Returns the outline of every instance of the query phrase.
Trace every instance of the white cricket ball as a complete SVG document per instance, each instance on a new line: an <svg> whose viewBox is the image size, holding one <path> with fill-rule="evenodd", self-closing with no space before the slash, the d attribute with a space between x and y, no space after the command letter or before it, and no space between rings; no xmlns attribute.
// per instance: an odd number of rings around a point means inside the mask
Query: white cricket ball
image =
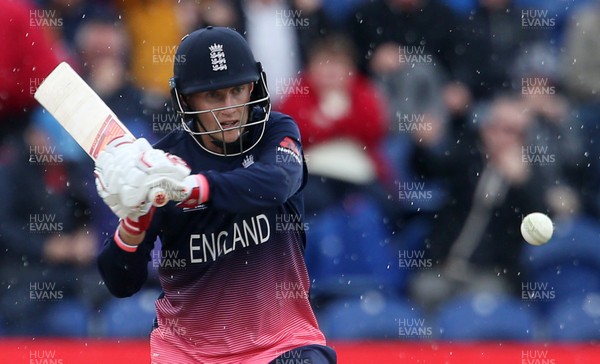
<svg viewBox="0 0 600 364"><path fill-rule="evenodd" d="M549 241L553 234L554 227L551 219L546 214L535 212L527 215L523 220L520 227L521 233L523 237L529 244L536 245L542 245Z"/></svg>

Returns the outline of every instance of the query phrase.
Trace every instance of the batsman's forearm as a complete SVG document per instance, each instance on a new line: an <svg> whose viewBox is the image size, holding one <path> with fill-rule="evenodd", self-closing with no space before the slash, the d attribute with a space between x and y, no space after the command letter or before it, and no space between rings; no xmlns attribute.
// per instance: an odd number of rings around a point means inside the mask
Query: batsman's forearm
<svg viewBox="0 0 600 364"><path fill-rule="evenodd" d="M144 249L139 249L134 252L127 252L118 247L113 238L106 241L106 243L99 255L97 260L99 271L109 291L116 297L128 297L138 292L146 281L148 274L147 270L148 254Z"/></svg>

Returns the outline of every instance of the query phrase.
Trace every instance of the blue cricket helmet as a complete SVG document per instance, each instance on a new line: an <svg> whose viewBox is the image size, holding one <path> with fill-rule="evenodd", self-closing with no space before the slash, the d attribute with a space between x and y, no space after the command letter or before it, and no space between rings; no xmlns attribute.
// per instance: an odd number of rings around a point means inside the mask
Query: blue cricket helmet
<svg viewBox="0 0 600 364"><path fill-rule="evenodd" d="M202 148L213 154L228 156L233 156L242 154L253 148L261 140L271 109L271 104L266 82L266 76L260 63L255 61L253 54L246 40L237 32L229 28L208 26L184 36L176 52L174 66L174 76L170 81L173 106L180 117L183 124L183 129L192 135ZM222 154L209 149L198 140L197 135L213 135L224 131L219 122L220 129L199 131L192 131L189 125L191 121L196 120L197 115L204 113L213 113L219 109L205 110L191 110L185 101L185 96L201 92L222 89L254 82L254 86L249 102L245 104L249 109L249 118L246 124L240 125L241 135L236 142L219 145L223 150ZM213 143L218 145L219 141L213 138ZM243 105L236 105L232 107L238 107Z"/></svg>

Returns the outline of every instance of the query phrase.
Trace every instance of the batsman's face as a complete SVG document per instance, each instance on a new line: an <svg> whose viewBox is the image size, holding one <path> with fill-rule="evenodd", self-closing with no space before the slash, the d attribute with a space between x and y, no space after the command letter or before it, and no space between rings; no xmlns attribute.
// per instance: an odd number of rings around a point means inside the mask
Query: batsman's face
<svg viewBox="0 0 600 364"><path fill-rule="evenodd" d="M196 111L212 110L198 115L201 129L211 132L216 131L210 135L202 135L203 140L207 146L211 138L228 143L235 142L240 136L243 131L243 126L248 122L249 107L245 104L249 102L253 88L253 83L241 85L228 88L197 93L189 96L188 101L192 109Z"/></svg>

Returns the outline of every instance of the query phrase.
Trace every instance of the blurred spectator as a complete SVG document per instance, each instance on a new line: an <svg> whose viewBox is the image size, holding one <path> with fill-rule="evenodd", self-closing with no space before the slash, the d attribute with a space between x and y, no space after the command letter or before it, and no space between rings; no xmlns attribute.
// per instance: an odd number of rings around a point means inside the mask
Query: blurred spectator
<svg viewBox="0 0 600 364"><path fill-rule="evenodd" d="M320 0L297 0L293 1L279 0L251 0L242 2L245 24L244 28L246 37L255 55L256 59L262 63L267 72L267 83L271 90L296 78L303 66L309 44L327 32L326 18L322 9ZM271 99L276 109L283 95L271 91Z"/></svg>
<svg viewBox="0 0 600 364"><path fill-rule="evenodd" d="M24 1L1 1L0 6L0 42L6 51L0 52L0 101L0 139L15 131L17 135L27 126L31 109L37 105L33 97L34 92L43 79L59 62L58 47L49 40L47 22L43 15L36 12L37 8Z"/></svg>
<svg viewBox="0 0 600 364"><path fill-rule="evenodd" d="M600 30L600 26L598 22L600 18L600 5L597 1L584 6L574 12L567 25L565 37L565 52L561 60L561 65L564 71L564 81L568 96L572 102L578 119L576 127L583 133L582 147L585 159L583 172L580 176L583 210L596 218L600 218L600 142L600 126L598 122L598 116L600 112L600 44L598 38L593 35Z"/></svg>
<svg viewBox="0 0 600 364"><path fill-rule="evenodd" d="M301 56L301 66L305 67L310 49L314 42L332 31L332 25L323 7L325 1L321 0L292 0L290 6L297 16L302 19L303 26L297 26L296 29Z"/></svg>
<svg viewBox="0 0 600 364"><path fill-rule="evenodd" d="M435 65L433 56L429 55L406 54L406 47L388 44L380 46L383 48L392 47L388 52L397 54L398 58L373 70L372 77L387 97L389 110L390 131L397 133L403 131L399 127L399 122L407 117L417 115L430 114L442 119L446 117L446 107L443 102L442 93L442 87L444 80L443 75Z"/></svg>
<svg viewBox="0 0 600 364"><path fill-rule="evenodd" d="M541 38L545 29L541 24L542 19L535 15L527 16L522 14L521 9L514 4L513 0L479 0L477 8L470 14L466 23L466 36L469 40L469 46L465 48L465 55L464 60L470 72L466 75L466 79L475 99L483 99L490 98L496 93L509 91L511 87L510 72L517 57L529 50L530 44L535 40ZM527 26L527 20L532 24Z"/></svg>
<svg viewBox="0 0 600 364"><path fill-rule="evenodd" d="M76 49L80 60L82 71L82 77L119 117L136 137L143 137L153 142L159 138L152 133L152 126L148 116L144 116L144 110L141 90L131 82L126 68L130 61L130 45L127 33L121 25L110 20L92 19L87 21L79 28L75 39Z"/></svg>
<svg viewBox="0 0 600 364"><path fill-rule="evenodd" d="M563 65L565 72L565 83L571 97L577 102L581 104L600 104L599 100L600 84L600 39L594 35L600 31L600 24L598 20L600 17L600 4L595 2L586 6L575 12L568 23L565 36L565 46L566 50L563 59Z"/></svg>
<svg viewBox="0 0 600 364"><path fill-rule="evenodd" d="M532 118L526 111L523 102L511 97L501 97L493 101L487 114L483 116L478 135L465 136L457 143L454 136L441 130L442 126L432 123L432 129L414 134L419 141L414 154L414 169L426 184L431 177L441 177L447 184L449 197L433 221L434 225L424 247L442 273L438 276L439 271L421 276L434 279L426 283L419 280L415 281L416 295L428 304L436 303L448 297L457 281L461 289L468 289L469 285L476 285L487 278L492 278L484 284L515 293L519 287L519 256L523 244L519 229L521 217L532 211L545 211L543 197L546 184L540 177L538 164L523 159L528 155L523 149L532 125ZM432 290L431 282L446 283Z"/></svg>
<svg viewBox="0 0 600 364"><path fill-rule="evenodd" d="M297 121L302 135L302 141L309 164L309 173L320 176L313 183L308 185L305 199L307 211L315 209L311 201L315 204L324 204L331 199L337 201L343 190L332 181L329 187L320 181L321 176L352 183L390 183L388 165L380 149L380 145L386 134L387 115L383 99L371 82L357 72L353 47L351 42L343 36L337 35L327 37L315 43L310 51L308 64L297 84L292 83L287 87L282 87L281 92L287 94L280 106L281 111L290 115ZM352 166L345 165L345 161L352 162Z"/></svg>
<svg viewBox="0 0 600 364"><path fill-rule="evenodd" d="M539 42L530 47L527 53L518 58L514 68L515 78L514 84L519 86L526 107L534 119L533 129L527 147L536 152L533 157L546 160L541 163L541 172L545 180L555 186L577 188L582 187L582 175L585 171L584 150L582 130L572 107L572 103L564 93L563 78L559 66L557 56L552 53L550 47Z"/></svg>
<svg viewBox="0 0 600 364"><path fill-rule="evenodd" d="M90 210L89 191L79 165L67 162L48 141L47 135L33 127L27 129L22 136L13 138L6 145L0 176L0 188L8 193L0 201L0 249L3 253L0 264L1 302L9 334L24 335L55 335L84 336L88 334L89 314L108 296L101 285L94 258L97 251L97 236L90 223ZM52 318L63 315L70 318L69 325Z"/></svg>
<svg viewBox="0 0 600 364"><path fill-rule="evenodd" d="M155 0L151 1L135 0L116 0L115 4L123 14L122 18L124 22L131 41L131 58L130 71L133 82L143 90L146 104L153 109L162 109L169 99L169 86L168 81L172 74L176 46L184 35L195 27L198 21L196 11L190 11L189 6L191 2L186 0L180 3L169 0Z"/></svg>
<svg viewBox="0 0 600 364"><path fill-rule="evenodd" d="M155 143L160 137L173 129L176 121L165 117L166 113L147 112L151 115L144 115L144 108L141 90L131 82L127 72L127 65L129 61L129 40L124 28L109 17L89 18L78 29L75 40L75 47L79 60L79 64L73 64L74 67L80 69L79 73L90 86L115 113L136 137L143 137ZM93 185L93 176L91 172L93 168L89 163L89 157L77 144L71 136L61 127L51 115L39 108L33 116L34 123L48 135L51 143L66 160L83 164L91 171L85 175L87 182ZM96 226L101 232L108 232L114 224L114 216L92 189L94 211L93 215ZM154 132L155 129L163 132Z"/></svg>
<svg viewBox="0 0 600 364"><path fill-rule="evenodd" d="M355 8L361 4L366 2L368 0L327 0L323 2L323 8L327 16L330 20L333 26L337 29L342 28L346 25L345 23Z"/></svg>
<svg viewBox="0 0 600 364"><path fill-rule="evenodd" d="M46 17L52 18L58 26L51 27L55 37L61 40L71 52L74 48L76 35L78 27L89 19L115 13L115 7L105 1L97 0L38 0L39 5Z"/></svg>
<svg viewBox="0 0 600 364"><path fill-rule="evenodd" d="M337 297L357 296L373 291L386 295L402 292L401 281L403 277L388 267L395 258L390 241L390 233L386 225L385 208L393 213L395 207L389 208L386 188L390 183L387 162L380 149L387 127L387 115L384 101L373 83L357 71L353 46L350 40L340 35L330 35L314 43L310 49L307 66L298 82L285 87L285 96L279 110L292 116L299 124L308 167L309 177L305 190L305 213L307 217L307 265L313 281L312 293L317 306Z"/></svg>
<svg viewBox="0 0 600 364"><path fill-rule="evenodd" d="M356 9L348 24L350 34L358 47L359 55L359 64L362 70L366 72L378 69L381 64L398 62L399 56L398 48L402 45L407 53L421 55L433 55L441 65L442 72L449 75L453 79L459 79L464 72L461 61L466 45L461 31L462 21L453 11L450 7L437 0L376 0L360 6ZM390 44L394 47L381 47Z"/></svg>

